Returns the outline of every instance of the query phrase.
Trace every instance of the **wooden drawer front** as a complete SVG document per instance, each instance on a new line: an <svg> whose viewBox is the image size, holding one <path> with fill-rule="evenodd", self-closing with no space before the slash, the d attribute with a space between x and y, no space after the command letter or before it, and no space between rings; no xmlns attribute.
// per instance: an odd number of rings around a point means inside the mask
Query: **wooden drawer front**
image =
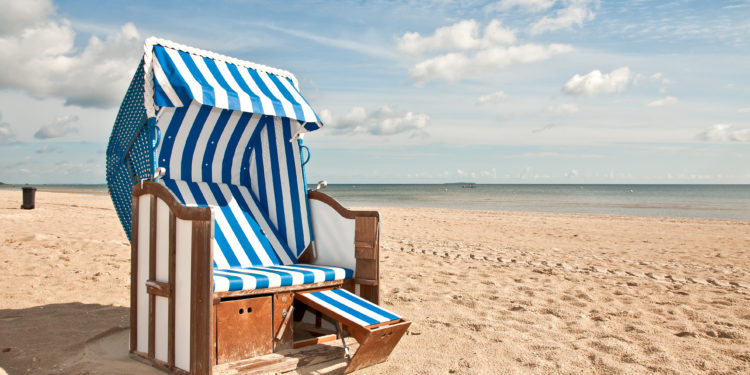
<svg viewBox="0 0 750 375"><path fill-rule="evenodd" d="M272 327L272 296L266 296L221 302L216 307L217 326L216 330L217 362L219 364L271 353L273 349Z"/></svg>

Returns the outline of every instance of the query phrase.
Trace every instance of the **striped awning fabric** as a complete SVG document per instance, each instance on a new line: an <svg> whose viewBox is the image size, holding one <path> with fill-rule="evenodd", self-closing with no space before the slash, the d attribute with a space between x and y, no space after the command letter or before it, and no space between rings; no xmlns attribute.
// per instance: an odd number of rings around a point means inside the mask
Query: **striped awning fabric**
<svg viewBox="0 0 750 375"><path fill-rule="evenodd" d="M300 121L300 132L316 130L323 125L309 104L300 93L293 75L285 71L235 59L165 41L153 40L152 50L146 50L146 58L152 56L151 64L153 72L153 104L158 107L180 107L188 105L193 100L202 104L224 109L289 118Z"/></svg>
<svg viewBox="0 0 750 375"><path fill-rule="evenodd" d="M303 295L296 297L303 301L307 298L322 308L334 313L360 326L368 326L400 319L401 317L396 314L368 301L363 299L356 295L343 289L334 289L301 294ZM325 313L325 311L320 312Z"/></svg>

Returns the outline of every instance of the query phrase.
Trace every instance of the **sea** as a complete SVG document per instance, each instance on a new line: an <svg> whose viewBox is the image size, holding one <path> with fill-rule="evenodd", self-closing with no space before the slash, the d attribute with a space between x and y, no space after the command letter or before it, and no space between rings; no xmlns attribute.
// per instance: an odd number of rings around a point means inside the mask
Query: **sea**
<svg viewBox="0 0 750 375"><path fill-rule="evenodd" d="M750 221L750 185L643 185L609 184L603 185L581 184L476 184L474 188L468 188L463 184L330 184L323 191L347 207L367 207L390 206L506 211L536 212L682 218L693 218ZM38 190L69 191L99 195L107 195L107 185L34 185ZM20 189L23 185L0 185L0 189Z"/></svg>

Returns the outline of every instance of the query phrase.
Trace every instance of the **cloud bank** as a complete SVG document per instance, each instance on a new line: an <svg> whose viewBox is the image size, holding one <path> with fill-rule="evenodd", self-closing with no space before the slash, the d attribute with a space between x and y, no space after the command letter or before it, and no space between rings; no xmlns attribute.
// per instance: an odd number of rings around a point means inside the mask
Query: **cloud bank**
<svg viewBox="0 0 750 375"><path fill-rule="evenodd" d="M319 112L322 121L333 129L336 133L356 133L383 136L402 134L409 134L413 135L423 133L429 119L429 115L395 110L386 104L378 109L370 112L361 107L355 107L351 109L345 114L341 116L336 116L326 109Z"/></svg>
<svg viewBox="0 0 750 375"><path fill-rule="evenodd" d="M740 129L734 129L733 124L720 124L716 124L705 130L699 133L694 138L701 141L714 142L750 142L750 128Z"/></svg>
<svg viewBox="0 0 750 375"><path fill-rule="evenodd" d="M41 127L34 135L35 138L40 139L58 138L73 133L77 133L78 129L71 124L78 121L78 116L72 115L58 117L53 123Z"/></svg>
<svg viewBox="0 0 750 375"><path fill-rule="evenodd" d="M75 45L76 34L68 20L59 18L50 0L32 0L20 2L0 0L0 49L0 67L0 89L19 89L36 98L62 98L66 105L105 108L117 105L129 81L141 51L142 38L133 23L126 23L119 31L109 35L103 40L93 35L81 49Z"/></svg>

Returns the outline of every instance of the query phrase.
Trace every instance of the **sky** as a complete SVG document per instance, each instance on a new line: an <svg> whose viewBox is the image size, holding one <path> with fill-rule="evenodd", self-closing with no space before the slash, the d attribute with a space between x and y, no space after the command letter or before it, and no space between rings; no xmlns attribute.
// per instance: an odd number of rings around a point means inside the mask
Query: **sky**
<svg viewBox="0 0 750 375"><path fill-rule="evenodd" d="M704 1L501 0L497 1L310 1L290 2L222 1L139 1L119 2L42 0L16 1L0 0L0 181L7 183L105 183L105 150L118 108L142 54L144 38L152 36L291 71L299 79L300 89L326 126L304 137L313 154L307 168L308 182L326 179L330 183L436 183L464 181L483 183L750 183L750 0Z"/></svg>

